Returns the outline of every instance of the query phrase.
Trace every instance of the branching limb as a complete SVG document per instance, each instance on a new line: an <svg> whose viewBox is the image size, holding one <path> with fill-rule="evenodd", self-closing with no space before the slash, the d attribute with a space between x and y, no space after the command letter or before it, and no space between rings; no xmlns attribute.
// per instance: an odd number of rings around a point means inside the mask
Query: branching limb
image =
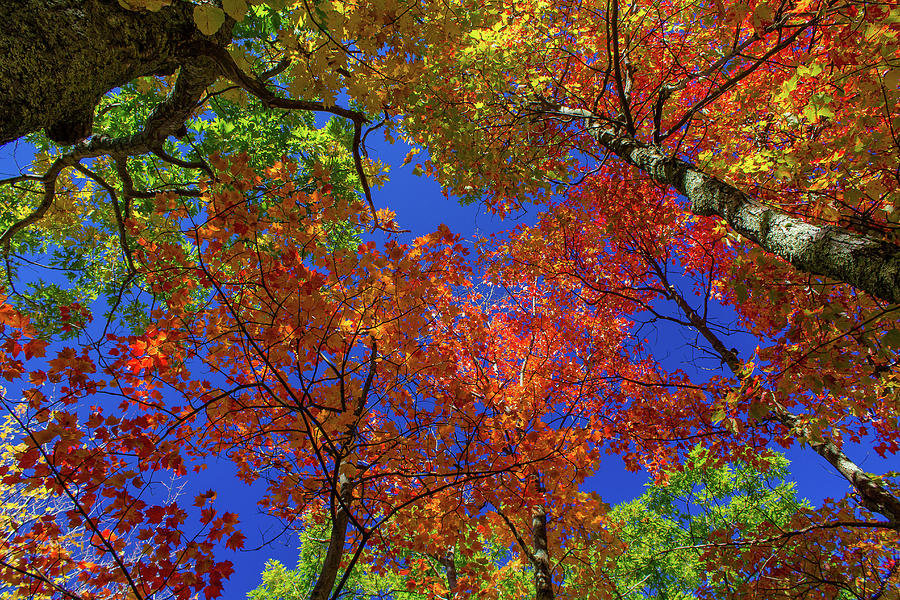
<svg viewBox="0 0 900 600"><path fill-rule="evenodd" d="M126 229L116 190L98 174L79 164L75 166L78 171L89 177L103 187L110 196L112 206L117 225L120 240L120 244L128 267L128 276L131 277L136 273L136 270L130 248L128 244Z"/></svg>
<svg viewBox="0 0 900 600"><path fill-rule="evenodd" d="M167 162L186 169L203 170L211 179L215 177L214 173L209 165L204 161L186 161L173 156L169 154L161 147L154 150L152 153Z"/></svg>
<svg viewBox="0 0 900 600"><path fill-rule="evenodd" d="M839 448L834 443L820 435L813 435L811 429L803 421L801 417L788 410L771 393L767 393L766 403L775 420L799 438L809 444L811 448L832 465L852 486L864 507L874 512L884 515L890 521L880 526L900 530L900 500L892 494L872 475L864 471ZM665 275L657 264L656 273L665 286L669 297L674 301L690 322L692 327L704 337L734 376L741 380L747 379L741 371L742 364L735 351L729 348L712 330L707 323L672 285L665 279Z"/></svg>
<svg viewBox="0 0 900 600"><path fill-rule="evenodd" d="M495 508L496 512L506 524L526 558L534 565L536 558L529 546L522 537L518 529L500 508Z"/></svg>
<svg viewBox="0 0 900 600"><path fill-rule="evenodd" d="M139 132L131 135L114 138L95 135L75 145L73 149L56 159L40 179L44 187L43 199L30 214L11 225L0 237L0 247L8 254L11 240L19 231L41 220L52 205L55 198L57 177L66 168L76 166L83 159L108 155L123 157L146 154L162 146L162 142L177 131L189 117L206 87L214 82L217 76L216 64L204 56L182 66L172 91L155 109Z"/></svg>
<svg viewBox="0 0 900 600"><path fill-rule="evenodd" d="M730 228L758 246L790 263L801 271L846 283L889 303L900 303L900 247L889 241L831 225L819 226L759 202L741 190L704 172L692 163L670 156L663 148L646 144L630 136L622 136L616 130L603 128L598 118L587 110L562 107L551 113L563 117L585 119L589 131L599 144L629 164L643 171L655 180L674 189L688 199L692 213L701 216L717 216L725 220Z"/></svg>
<svg viewBox="0 0 900 600"><path fill-rule="evenodd" d="M349 119L355 122L365 123L366 119L363 113L338 106L328 106L324 102L304 100L280 97L273 92L258 78L248 74L237 65L229 53L222 47L212 44L207 44L198 49L215 62L221 75L261 100L264 105L270 108L279 108L291 110L300 110L329 113Z"/></svg>
<svg viewBox="0 0 900 600"><path fill-rule="evenodd" d="M337 489L332 492L333 500L331 508L332 526L330 538L325 557L317 580L310 594L310 600L328 600L334 586L343 556L346 536L349 520L349 506L352 500L352 482L343 474L339 474ZM340 463L336 462L336 469L340 469Z"/></svg>
<svg viewBox="0 0 900 600"><path fill-rule="evenodd" d="M355 167L376 227L378 226L375 207L367 177L362 160L362 142L363 126L369 121L363 113L338 106L330 106L320 101L303 100L280 97L266 87L262 80L248 74L236 64L231 55L221 47L211 44L202 49L216 62L223 76L258 98L266 107L329 113L351 120L354 124L354 136L351 149Z"/></svg>
<svg viewBox="0 0 900 600"><path fill-rule="evenodd" d="M684 112L679 120L674 123L661 137L666 139L678 131L693 119L694 115L717 100L727 92L732 89L742 80L756 71L759 67L767 62L771 57L793 44L800 35L816 21L812 21L804 27L799 27L791 34L775 45L758 58L749 66L730 77L726 78L717 88L711 91Z"/></svg>

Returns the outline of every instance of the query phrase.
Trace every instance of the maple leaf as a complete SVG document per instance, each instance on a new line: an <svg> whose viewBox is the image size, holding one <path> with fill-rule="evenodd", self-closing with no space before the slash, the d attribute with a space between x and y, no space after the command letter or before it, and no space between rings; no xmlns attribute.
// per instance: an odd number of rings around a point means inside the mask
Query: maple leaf
<svg viewBox="0 0 900 600"><path fill-rule="evenodd" d="M234 532L228 539L226 542L226 547L236 551L244 547L246 537L243 533L239 532Z"/></svg>

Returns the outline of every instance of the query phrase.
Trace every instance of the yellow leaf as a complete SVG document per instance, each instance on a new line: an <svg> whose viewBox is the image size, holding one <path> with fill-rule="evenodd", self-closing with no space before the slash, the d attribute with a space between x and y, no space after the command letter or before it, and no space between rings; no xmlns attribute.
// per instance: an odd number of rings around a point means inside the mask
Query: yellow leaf
<svg viewBox="0 0 900 600"><path fill-rule="evenodd" d="M246 0L223 0L222 7L227 15L237 21L243 21L245 15L248 7Z"/></svg>
<svg viewBox="0 0 900 600"><path fill-rule="evenodd" d="M209 36L215 34L220 28L225 20L225 12L220 8L208 4L194 7L193 14L194 21L200 31L205 35Z"/></svg>
<svg viewBox="0 0 900 600"><path fill-rule="evenodd" d="M414 156L420 153L421 148L412 148L408 153L402 162L401 166L405 166L410 163Z"/></svg>

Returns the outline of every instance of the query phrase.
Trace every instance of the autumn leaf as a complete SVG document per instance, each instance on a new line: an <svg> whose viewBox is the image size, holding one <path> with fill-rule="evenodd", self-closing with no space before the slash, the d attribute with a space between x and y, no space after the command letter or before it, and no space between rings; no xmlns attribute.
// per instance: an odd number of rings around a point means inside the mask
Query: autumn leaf
<svg viewBox="0 0 900 600"><path fill-rule="evenodd" d="M246 0L223 0L222 4L222 8L227 15L233 19L239 22L243 21L248 8Z"/></svg>
<svg viewBox="0 0 900 600"><path fill-rule="evenodd" d="M202 4L194 7L193 12L193 19L198 29L204 34L208 36L214 35L221 27L224 23L225 19L225 13L222 8L209 4ZM228 4L234 8L233 2Z"/></svg>

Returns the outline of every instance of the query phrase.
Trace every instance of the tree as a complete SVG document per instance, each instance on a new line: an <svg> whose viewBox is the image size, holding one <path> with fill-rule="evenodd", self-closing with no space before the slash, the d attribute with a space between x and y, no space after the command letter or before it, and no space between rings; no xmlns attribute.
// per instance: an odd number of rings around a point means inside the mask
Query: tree
<svg viewBox="0 0 900 600"><path fill-rule="evenodd" d="M683 471L668 472L666 483L648 486L647 492L633 501L615 507L610 513L610 518L627 549L616 562L611 578L622 598L664 598L727 597L727 586L736 587L743 584L733 573L715 574L719 565L705 561L705 546L725 534L743 536L743 532L762 527L786 528L796 513L810 506L797 498L792 484L785 481L788 474L788 462L780 455L765 456L760 471L741 464L712 467L708 451L698 446L691 453ZM740 545L733 550L740 555Z"/></svg>
<svg viewBox="0 0 900 600"><path fill-rule="evenodd" d="M612 508L606 517L620 544L622 554L603 557L587 555L565 567L562 586L569 597L594 598L602 588L611 587L616 598L670 598L723 597L723 586L740 586L734 572L714 584L716 565L704 560L708 547L722 533L751 530L763 526L786 527L797 512L810 507L798 499L791 483L786 482L788 460L777 454L764 458L764 473L744 465L713 466L707 451L697 445L683 471L666 470L663 483L651 484L642 496ZM345 593L360 599L387 597L408 598L429 597L428 580L455 578L457 573L482 570L505 574L491 582L500 599L515 598L527 593L530 586L521 556L515 546L505 549L489 531L482 534L480 548L473 556L451 567L432 556L411 554L395 558L382 575L374 575L361 563ZM262 575L263 584L248 596L253 600L298 600L306 597L323 557L323 539L328 523L309 525L303 534L296 570L287 570L279 561L270 561Z"/></svg>
<svg viewBox="0 0 900 600"><path fill-rule="evenodd" d="M0 35L4 142L27 134L39 151L33 171L4 180L3 245L11 305L3 305L3 370L23 390L22 448L10 480L63 495L71 510L22 546L44 561L43 541L71 530L98 554L82 584L107 594L218 594L229 566L213 559L216 544L242 545L234 516L205 507L213 494L197 497L197 521L174 500L142 500L155 476L185 477L188 464L228 454L248 479L263 473L269 486L264 506L294 524L307 506L329 512L333 527L314 597L326 597L366 551L400 549L438 556L475 552L472 523L502 533L534 567L536 596L550 599L560 588L553 564L616 544L602 532L602 502L578 489L604 449L656 474L685 460L698 438L716 459L757 465L768 444L807 444L847 479L853 494L780 531L745 531L746 538L712 543L724 571L764 573L733 594L834 594L850 576L860 597L880 597L892 575L900 502L892 477L865 472L842 448L845 438L897 453L897 329L892 302L897 302L897 8L886 3L603 2L403 3L104 0L80 3L30 1L3 8L12 27ZM366 229L393 230L391 214L377 211L371 188L384 171L365 155L366 126L378 115L385 130L429 150L421 168L464 201L480 200L502 213L529 199L545 203L540 222L482 246L475 269L451 233L443 229L407 248L394 241L376 242ZM655 358L640 332L656 320L690 329L715 374L684 373ZM49 256L72 273L72 286L24 288L15 266ZM88 340L89 300L108 295L111 314ZM41 338L58 334L77 336L79 348L53 346L45 362ZM344 119L313 135L310 115L323 112ZM98 400L102 392L122 398L119 412ZM65 62L58 48L77 49L77 60ZM730 543L746 548L735 565Z"/></svg>
<svg viewBox="0 0 900 600"><path fill-rule="evenodd" d="M428 108L449 100L470 118L459 133L460 120L436 119L418 122L429 130L425 138L446 181L456 190L499 179L496 202L515 202L515 195L504 193L505 176L523 143L546 147L545 156L567 155L572 149L584 154L583 170L591 170L594 156L605 153L637 168L656 181L686 197L684 208L697 215L717 217L745 240L794 265L799 271L847 283L885 302L897 302L897 256L892 215L897 145L891 120L896 116L897 68L888 57L896 55L896 10L889 4L764 3L714 2L701 8L677 2L566 4L547 14L542 3L508 6L499 27L479 32L480 45L459 51L471 56L489 82L486 90L477 78L461 84L462 73L438 66L453 76ZM451 157L468 157L461 148L477 139L485 159L460 164Z"/></svg>
<svg viewBox="0 0 900 600"><path fill-rule="evenodd" d="M664 197L655 205L636 210L651 183L626 173L615 177L598 177L573 190L569 197L543 214L535 226L521 227L504 243L489 250L488 259L505 285L529 289L539 285L553 304L566 307L559 315L584 336L602 335L600 325L613 315L638 321L637 332L656 320L691 331L696 361L709 367L716 375L682 371L655 359L645 339L622 341L624 358L603 373L617 393L597 398L592 414L602 419L605 444L629 461L657 472L669 464L681 464L692 443L699 438L717 460L734 459L755 466L771 441L787 447L799 441L817 452L850 482L855 495L810 514L814 522L792 522L792 531L755 532L740 543L761 543L757 553L729 554L731 544L723 541L716 556L723 566L737 564L748 576L777 563L779 571L756 580L771 597L802 588L807 593L835 593L843 580L838 571L872 585L852 592L861 597L879 597L893 573L894 556L882 548L894 544L897 492L891 477L865 473L840 447L842 435L859 442L869 435L879 453L893 452L889 437L879 431L891 414L892 393L870 368L882 356L891 362L890 332L895 323L886 310L866 313L861 304L833 295L834 307L824 309L802 288L790 284L790 271L769 265L788 286L771 288L766 295L731 290L730 272L743 277L754 271L734 266L741 258L731 254L730 241L719 225L701 222L681 212L675 197ZM817 317L834 309L862 320L859 336L843 342L841 332L849 322ZM740 350L730 344L745 332L758 344L751 361L741 361ZM715 302L735 306L740 320L718 323ZM854 562L853 552L866 553L870 547L877 567ZM844 548L837 560L809 549L822 546ZM846 359L861 350L873 358L863 365ZM576 358L590 363L590 353L575 353ZM872 513L881 513L887 520L870 520ZM884 334L885 344L867 345ZM741 594L762 592L740 588ZM755 275L744 280L752 287Z"/></svg>
<svg viewBox="0 0 900 600"><path fill-rule="evenodd" d="M472 189L473 175L522 174L520 193L541 188L530 183L569 150L528 152L517 136L530 136L530 147L558 146L566 126L589 122L580 130L606 150L688 196L694 214L719 216L741 235L806 272L845 281L886 301L898 300L894 244L880 236L891 228L883 206L890 191L890 157L895 150L890 126L897 71L886 58L896 43L892 20L880 28L881 19L893 14L889 5L831 6L806 3L751 6L717 3L700 11L685 11L676 4L659 4L660 19L644 20L641 5L559 7L545 19L515 18L547 9L541 2L473 10L469 17L437 6L414 5L403 11L354 5L297 6L271 18L280 2L262 3L249 12L244 1L214 5L165 0L132 0L121 6L98 2L94 10L53 10L39 2L24 4L6 20L20 26L4 39L10 51L5 77L32 85L3 101L14 108L3 133L4 142L44 127L56 132L70 126L86 135L100 95L139 76L180 70L177 85L136 137L102 141L98 138L72 151L59 167L89 156L145 154L179 130L206 87L222 75L271 107L334 112L355 122L357 151L365 113L332 107L330 102L341 85L370 112L406 113L409 134L428 142L445 180L459 190ZM818 193L842 182L823 220L820 204L793 219L787 210L763 206L770 196L755 200L727 181L757 174L758 165L782 165L780 179L767 187L795 197L814 184ZM756 120L764 129L734 140L744 159L730 170L719 166L707 144L734 130L725 110L762 86L768 86ZM51 43L62 32L73 32L68 46L83 49L77 66L32 58L54 56ZM278 97L262 82L287 70L292 92L326 97L322 103ZM801 165L823 160L848 176L803 174ZM516 124L528 118L541 126L497 127L496 109L503 110ZM835 158L827 152L828 142L861 141ZM844 117L862 105L866 120L858 132ZM506 176L493 177L496 196L511 200ZM475 117L467 127L444 107L447 102ZM663 144L677 140L678 147L691 148L686 159L676 158ZM225 49L233 41L249 48L237 62ZM712 175L689 162L708 151ZM299 38L287 33L286 22L310 23ZM485 65L480 77L457 86L480 60ZM816 138L812 144L793 141L804 127ZM543 40L555 34L565 41L548 52ZM254 78L252 61L276 65ZM478 140L482 158L470 165L472 142ZM293 51L306 58L308 68L290 58ZM263 51L259 43L272 35L277 41ZM692 57L676 52L675 47L696 49ZM54 19L30 19L26 15L47 13ZM488 138L477 126L491 121ZM870 28L858 31L857 13ZM56 179L57 169L48 170L43 180ZM108 78L86 77L84 72L101 72ZM69 144L85 136L61 136ZM460 41L457 31L475 31ZM113 46L123 56L110 61ZM690 126L702 121L706 134ZM446 43L454 52L435 52ZM678 32L677 41L667 39L670 30ZM874 147L859 136L878 140Z"/></svg>
<svg viewBox="0 0 900 600"><path fill-rule="evenodd" d="M309 597L325 559L327 552L327 541L330 535L328 518L316 518L310 513L300 538L301 542L296 570L289 570L277 560L268 560L262 575L262 584L248 594L248 600L304 600ZM400 586L395 583L398 577L380 576L371 573L363 561L354 570L344 587L342 596L352 598L364 598L375 597L382 594L403 599L404 592L398 592Z"/></svg>
<svg viewBox="0 0 900 600"><path fill-rule="evenodd" d="M211 560L217 543L236 550L245 544L234 513L214 511L215 490L198 495L191 510L176 497L150 506L154 480L186 477L187 467L227 455L246 484L263 479L267 489L260 504L291 527L309 510L327 511L332 525L326 555L310 597L324 599L344 586L367 547L392 548L400 542L441 555L449 546L468 553L475 540L458 525L490 505L512 504L516 510L531 511L545 491L561 495L558 506L572 505L565 484L583 479L589 471L573 467L591 456L587 429L571 426L547 427L546 415L575 409L537 403L537 394L592 385L580 371L565 365L566 339L551 332L529 338L527 354L516 331L506 327L508 305L479 305L452 292L468 285L467 252L446 228L418 239L412 248L388 239L381 250L371 241L352 250L332 243L331 223L362 232L369 217L361 205L339 195L308 194L297 189L293 164L269 167L267 197L256 205L244 202L257 180L246 156L212 161L219 174L201 198L202 214L171 214L166 195L160 197L155 209L171 219L154 219L137 237L133 257L140 280L159 305L149 314L150 324L139 334L104 327L104 337L80 352L65 346L40 370L15 359L35 333L23 316L6 304L8 378L23 381L27 409L19 424L26 443L15 455L19 469L10 479L51 490L73 504L60 528L88 536L96 557L88 584L114 594L187 596L193 590L216 596L231 564ZM412 535L393 524L431 523L438 536ZM119 405L90 404L100 391L120 399ZM50 399L41 391L45 383L68 382ZM37 540L22 540L28 554L41 555ZM537 464L554 476L552 485L541 483ZM547 358L529 363L529 352L540 348ZM379 211L376 216L390 226L390 214ZM195 523L194 537L187 538L188 522ZM455 325L469 324L463 336Z"/></svg>

